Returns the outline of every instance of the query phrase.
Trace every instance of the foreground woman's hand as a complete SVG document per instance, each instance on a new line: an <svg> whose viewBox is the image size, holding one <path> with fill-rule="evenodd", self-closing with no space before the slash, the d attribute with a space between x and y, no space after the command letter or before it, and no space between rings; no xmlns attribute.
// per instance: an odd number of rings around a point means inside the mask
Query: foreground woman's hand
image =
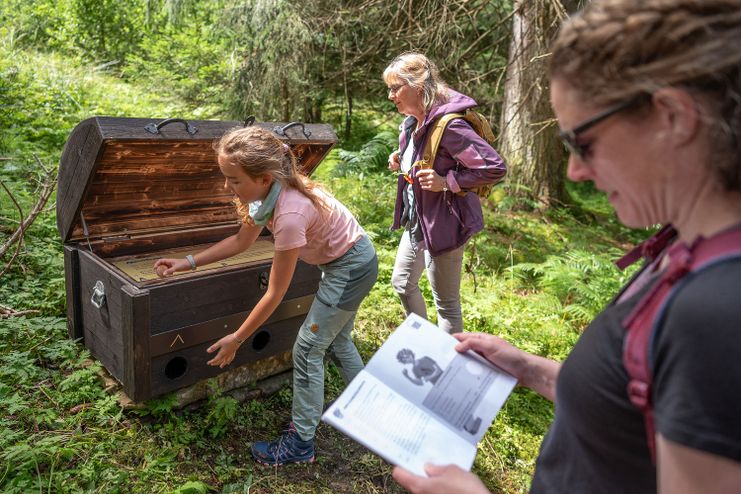
<svg viewBox="0 0 741 494"><path fill-rule="evenodd" d="M521 381L523 380L524 367L526 362L527 353L511 344L503 339L493 335L484 333L457 333L452 335L460 341L456 347L457 352L464 352L472 350L478 353L491 362Z"/></svg>
<svg viewBox="0 0 741 494"><path fill-rule="evenodd" d="M427 478L418 476L400 467L395 467L393 471L393 478L402 486L414 494L443 494L454 493L477 494L489 494L488 490L477 476L454 465L440 466L426 465L425 470L429 476Z"/></svg>
<svg viewBox="0 0 741 494"><path fill-rule="evenodd" d="M519 385L532 389L547 399L555 402L555 386L561 366L560 362L555 361L531 354L512 345L501 338L490 334L480 333L459 333L452 335L460 342L456 346L457 351L462 352L473 350L517 379Z"/></svg>
<svg viewBox="0 0 741 494"><path fill-rule="evenodd" d="M215 366L222 368L228 365L234 360L237 350L241 344L233 333L225 336L212 345L207 350L208 353L212 353L218 350L218 352L214 358L207 362L208 365Z"/></svg>

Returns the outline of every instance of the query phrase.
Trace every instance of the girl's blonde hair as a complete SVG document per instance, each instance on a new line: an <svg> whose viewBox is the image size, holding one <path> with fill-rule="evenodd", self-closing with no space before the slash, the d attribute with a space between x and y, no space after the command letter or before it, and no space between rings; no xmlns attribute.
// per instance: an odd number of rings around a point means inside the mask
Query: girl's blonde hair
<svg viewBox="0 0 741 494"><path fill-rule="evenodd" d="M600 106L608 106L641 95L648 95L662 87L674 86L687 89L704 110L712 154L709 160L725 191L741 190L741 48L741 0L595 0L580 13L565 22L552 48L550 79L560 79L580 93L585 102Z"/></svg>
<svg viewBox="0 0 741 494"><path fill-rule="evenodd" d="M438 68L432 61L422 54L414 52L405 52L394 59L383 72L383 79L386 84L390 84L399 79L414 88L422 91L425 110L428 113L435 103L445 103L448 99L448 86L440 77Z"/></svg>
<svg viewBox="0 0 741 494"><path fill-rule="evenodd" d="M322 196L315 193L315 189L322 189L319 185L311 180L299 169L296 157L292 150L269 131L256 127L250 126L230 130L214 143L213 147L219 157L230 164L241 167L250 178L255 179L266 174L271 175L273 179L281 183L282 187L296 189L309 199L323 215L331 209ZM249 217L248 206L235 197L235 204L239 215L243 222ZM328 195L326 191L321 191Z"/></svg>

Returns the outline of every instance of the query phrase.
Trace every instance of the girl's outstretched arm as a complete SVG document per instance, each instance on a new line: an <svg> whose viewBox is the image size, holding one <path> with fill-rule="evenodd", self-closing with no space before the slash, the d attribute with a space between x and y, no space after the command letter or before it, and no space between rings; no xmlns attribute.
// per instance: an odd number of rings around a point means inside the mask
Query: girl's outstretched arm
<svg viewBox="0 0 741 494"><path fill-rule="evenodd" d="M203 251L195 255L194 259L197 266L201 266L228 258L247 250L255 241L264 227L243 223L237 233L222 240ZM171 275L178 271L187 271L191 269L190 263L185 259L164 258L155 261L154 268L160 277L166 277Z"/></svg>
<svg viewBox="0 0 741 494"><path fill-rule="evenodd" d="M236 331L222 338L207 349L208 353L218 352L214 358L208 361L208 365L224 367L232 362L240 345L259 329L275 310L282 301L290 285L298 260L299 248L288 250L276 251L273 260L267 291L254 307L246 319Z"/></svg>

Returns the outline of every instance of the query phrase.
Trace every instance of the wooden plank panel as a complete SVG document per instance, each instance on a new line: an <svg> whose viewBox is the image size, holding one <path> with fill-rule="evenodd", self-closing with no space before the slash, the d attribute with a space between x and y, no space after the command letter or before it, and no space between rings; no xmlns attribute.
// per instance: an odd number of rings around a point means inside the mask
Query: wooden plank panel
<svg viewBox="0 0 741 494"><path fill-rule="evenodd" d="M272 260L274 255L274 244L270 238L259 238L246 250L222 260L198 267L196 270L175 273L175 275L164 280L158 276L153 268L155 261L160 258L184 258L188 255L194 255L206 249L209 245L196 245L167 250L159 250L151 252L146 255L120 257L108 260L112 267L116 269L128 279L140 282L156 281L160 282L169 281L187 276L194 277L202 276L206 272L226 267L235 268L262 265Z"/></svg>
<svg viewBox="0 0 741 494"><path fill-rule="evenodd" d="M149 341L150 353L152 357L183 350L192 346L200 345L206 342L213 341L236 331L252 310L250 310L217 318L203 323L195 324L165 332L152 335ZM305 296L283 301L266 322L264 326L287 319L297 318L301 316L305 317L314 299L314 293ZM253 346L254 338L244 344Z"/></svg>
<svg viewBox="0 0 741 494"><path fill-rule="evenodd" d="M65 288L66 296L66 308L68 335L72 339L79 339L84 337L82 322L80 292L80 268L79 257L76 246L64 245L64 252Z"/></svg>
<svg viewBox="0 0 741 494"><path fill-rule="evenodd" d="M232 128L242 127L243 122L237 121L210 121L196 120L188 122L199 129L195 135L189 135L182 123L173 123L163 127L160 134L151 134L143 128L150 123L159 123L165 118L138 118L96 117L103 135L106 139L117 140L124 140L128 139L149 141L174 140L206 140L210 141L219 137ZM331 126L326 124L305 124L306 129L312 134L308 140L298 127L289 129L285 138L277 137L292 142L333 143L337 142L337 137ZM256 122L255 126L273 132L276 126L284 127L286 122Z"/></svg>
<svg viewBox="0 0 741 494"><path fill-rule="evenodd" d="M266 279L270 271L270 262L262 266L251 266L226 272L208 273L200 277L173 281L165 285L150 287L152 313L151 334L156 334L251 310L264 294L265 290L261 275ZM317 267L299 261L293 279L283 300L298 299L307 295L315 294L322 274Z"/></svg>
<svg viewBox="0 0 741 494"><path fill-rule="evenodd" d="M92 226L88 225L91 238L98 238L102 236L110 236L155 233L159 231L175 229L179 227L185 228L224 225L236 223L237 219L236 210L225 208L204 207L196 209L192 216L185 215L187 210L156 213L152 211L142 214L133 214L129 217L120 218L103 223L99 221ZM84 236L81 227L77 227L71 237L76 240L82 240Z"/></svg>
<svg viewBox="0 0 741 494"><path fill-rule="evenodd" d="M99 361L116 380L123 384L125 379L124 372L125 368L121 349L115 349L110 347L110 342L106 340L104 335L93 327L89 328L85 325L84 330L84 346L89 350L93 357Z"/></svg>
<svg viewBox="0 0 741 494"><path fill-rule="evenodd" d="M176 161L164 158L158 159L150 158L139 162L128 160L100 161L100 167L95 173L101 177L95 179L104 180L110 177L111 180L118 176L138 178L158 179L164 181L179 177L183 179L217 177L221 176L215 157L207 163L200 163L185 161Z"/></svg>
<svg viewBox="0 0 741 494"><path fill-rule="evenodd" d="M153 134L145 130L145 126L152 123L157 124L161 122L166 118L130 118L108 117L98 117L103 134L108 139L130 139L150 141L173 140L212 140L222 135L231 128L242 125L242 122L218 121L210 121L188 120L190 124L198 128L198 133L190 135L182 123L172 123L161 128L159 134Z"/></svg>
<svg viewBox="0 0 741 494"><path fill-rule="evenodd" d="M135 401L142 401L151 398L151 384L150 379L151 359L149 346L150 330L149 323L150 319L149 294L148 290L140 290L130 285L123 285L122 290L122 324L123 332L124 392Z"/></svg>
<svg viewBox="0 0 741 494"><path fill-rule="evenodd" d="M215 153L213 147L213 139L199 140L195 138L179 139L134 140L129 135L126 140L109 139L107 149L101 160L112 160L129 162L138 158L159 157L167 157L173 160L215 162Z"/></svg>
<svg viewBox="0 0 741 494"><path fill-rule="evenodd" d="M93 354L111 373L114 377L123 382L124 376L123 359L122 294L121 287L127 283L111 271L106 263L90 252L79 250L80 266L80 293L82 320L84 331L84 344ZM93 306L90 299L93 293L93 288L97 280L102 281L105 289L105 304L99 309Z"/></svg>
<svg viewBox="0 0 741 494"><path fill-rule="evenodd" d="M57 215L57 226L64 243L70 239L70 234L75 224L79 222L78 213L83 202L88 184L92 181L93 173L97 158L102 151L103 141L95 123L95 119L88 119L79 124L72 132L62 152L59 168L56 205Z"/></svg>
<svg viewBox="0 0 741 494"><path fill-rule="evenodd" d="M216 339L212 339L200 345L193 346L179 351L161 355L152 359L151 378L151 384L152 396L158 396L176 389L194 384L202 380L217 376L225 370L207 365L207 361L214 357L205 351ZM237 352L235 359L228 368L235 368L250 362L255 362L284 352L292 349L298 331L303 320L303 315L264 326L254 335L253 339L260 339L262 344L267 337L267 344L260 350L255 350L251 341L243 344ZM168 364L172 364L172 369L185 371L182 375L169 373L178 377L168 377L167 370Z"/></svg>
<svg viewBox="0 0 741 494"><path fill-rule="evenodd" d="M89 193L91 197L102 196L109 194L153 194L157 193L165 195L176 194L183 192L193 191L193 195L201 195L209 192L215 189L221 189L222 194L231 194L225 190L223 177L220 175L219 180L209 181L190 180L168 181L164 183L157 183L155 187L149 183L138 183L131 181L123 181L115 183L92 182Z"/></svg>
<svg viewBox="0 0 741 494"><path fill-rule="evenodd" d="M108 211L115 214L135 213L144 208L151 209L176 210L191 205L217 205L223 208L234 208L234 195L224 189L220 183L199 181L170 183L166 189L157 187L154 181L150 187L142 187L138 190L132 190L131 184L105 184L105 192L90 196L83 210L86 214L86 218L95 211Z"/></svg>
<svg viewBox="0 0 741 494"><path fill-rule="evenodd" d="M177 211L181 214L187 212L200 212L205 209L217 209L219 214L224 215L223 208L230 208L235 209L231 195L224 195L208 197L191 197L181 194L175 197L168 197L157 200L149 197L142 200L119 200L112 202L98 202L100 197L86 205L83 210L89 229L94 232L100 219L116 215L116 222L130 222L135 218L159 214L167 215Z"/></svg>
<svg viewBox="0 0 741 494"><path fill-rule="evenodd" d="M321 272L317 266L305 263L299 260L296 267L291 283L286 293L285 298L294 298L302 296L309 293L316 294L321 278Z"/></svg>
<svg viewBox="0 0 741 494"><path fill-rule="evenodd" d="M304 294L311 293L315 294L318 289L318 285L321 279L321 272L317 266L308 264L301 261L298 262L291 284L286 293L285 298L293 298L301 296Z"/></svg>
<svg viewBox="0 0 741 494"><path fill-rule="evenodd" d="M206 273L200 277L181 280L176 279L165 285L150 288L152 315L151 332L155 334L204 322L231 314L250 310L266 291L260 288L260 276L269 274L271 262L269 261L261 265L219 273Z"/></svg>
<svg viewBox="0 0 741 494"><path fill-rule="evenodd" d="M182 124L175 123L164 127L161 134L149 134L143 126L161 120L96 117L80 123L70 135L60 165L57 208L58 227L64 240L81 240L82 228L78 212L83 211L92 236L124 233L128 231L155 230L214 220L214 215L200 207L220 207L232 209L229 194L225 192L212 147L213 140L229 129L238 126L240 122L204 121L191 122L200 128L198 133L189 136ZM336 136L330 125L307 124L312 137L306 138L297 126L287 130L288 137L279 137L293 147L304 170L309 174L336 142ZM271 131L286 124L264 122L255 125ZM163 213L168 210L172 211L151 222L151 214ZM232 218L234 213L230 211L216 216ZM102 221L108 224L98 227L97 223Z"/></svg>
<svg viewBox="0 0 741 494"><path fill-rule="evenodd" d="M175 230L129 239L121 239L106 241L99 241L92 243L94 252L102 257L136 255L145 253L150 254L159 250L165 250L177 247L194 245L215 243L230 235L235 234L240 227L235 221L233 224L216 226L212 224L204 225L198 229L196 224L186 230Z"/></svg>

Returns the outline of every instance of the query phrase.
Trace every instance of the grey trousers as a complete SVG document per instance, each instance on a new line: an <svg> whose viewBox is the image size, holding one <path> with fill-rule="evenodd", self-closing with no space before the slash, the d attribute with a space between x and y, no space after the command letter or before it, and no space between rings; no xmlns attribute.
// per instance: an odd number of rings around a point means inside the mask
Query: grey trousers
<svg viewBox="0 0 741 494"><path fill-rule="evenodd" d="M455 333L463 331L463 325L460 300L461 271L465 245L454 250L438 256L431 256L427 250L419 250L412 245L409 232L405 230L402 235L397 252L391 281L393 287L400 297L403 306L407 314L414 313L427 319L427 310L425 301L419 287L419 282L423 270L427 269L427 276L431 286L435 305L437 310L439 327L449 333Z"/></svg>
<svg viewBox="0 0 741 494"><path fill-rule="evenodd" d="M322 276L315 299L299 332L293 348L293 392L292 415L293 424L302 441L313 438L323 410L324 394L324 356L328 353L338 366L344 381L348 384L364 366L361 358L352 340L351 335L357 310L365 296L369 293L376 280L378 272L378 263L374 247L368 237L364 236L340 258L328 264L319 266Z"/></svg>

